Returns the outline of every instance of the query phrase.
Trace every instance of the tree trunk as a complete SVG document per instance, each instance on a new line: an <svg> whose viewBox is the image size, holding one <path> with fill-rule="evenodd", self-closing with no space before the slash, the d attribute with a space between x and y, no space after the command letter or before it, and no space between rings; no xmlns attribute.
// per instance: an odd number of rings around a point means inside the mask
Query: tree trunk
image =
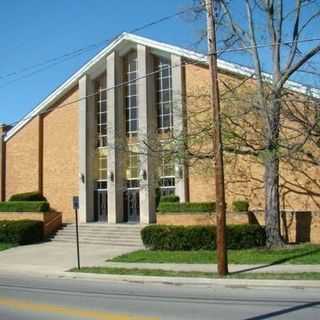
<svg viewBox="0 0 320 320"><path fill-rule="evenodd" d="M281 236L280 227L280 218L279 183L279 157L271 152L271 156L270 154L265 161L265 173L264 177L265 197L265 214L266 236L266 244L268 248L275 247L282 247L284 244L283 240Z"/></svg>
<svg viewBox="0 0 320 320"><path fill-rule="evenodd" d="M280 93L272 95L272 106L268 114L269 120L266 124L268 141L267 146L267 153L264 162L265 169L264 178L265 200L265 215L266 237L266 244L268 248L275 247L283 247L284 242L281 236L280 223L280 204L279 181L279 165L280 161L279 146L279 134L281 102Z"/></svg>

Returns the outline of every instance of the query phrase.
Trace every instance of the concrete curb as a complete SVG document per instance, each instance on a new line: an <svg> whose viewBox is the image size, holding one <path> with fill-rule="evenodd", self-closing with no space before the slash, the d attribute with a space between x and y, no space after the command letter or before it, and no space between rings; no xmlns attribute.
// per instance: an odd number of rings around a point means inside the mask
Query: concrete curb
<svg viewBox="0 0 320 320"><path fill-rule="evenodd" d="M47 270L47 271L42 270L29 268L28 270L17 269L15 270L8 270L0 269L0 276L3 275L13 277L20 275L38 278L57 279L75 279L93 281L130 282L171 285L200 286L213 287L244 288L266 288L275 287L299 289L309 288L320 289L320 280L266 280L244 279L217 279L201 278L179 277L167 277L145 276L123 275L101 274L60 271Z"/></svg>
<svg viewBox="0 0 320 320"><path fill-rule="evenodd" d="M201 286L212 287L221 286L219 287L240 288L258 288L256 287L264 288L275 287L299 289L308 288L313 288L320 289L320 280L265 280L243 279L217 279L201 278L179 277L167 277L145 276L123 275L100 274L72 272L64 271L66 272L42 272L39 270L32 270L24 271L19 270L18 272L11 271L3 272L7 275L28 275L32 277L42 277L52 279L71 279L104 281L119 282L129 282L172 285Z"/></svg>
<svg viewBox="0 0 320 320"><path fill-rule="evenodd" d="M96 274L72 272L65 272L59 277L86 280L93 280L129 282L133 282L150 283L161 284L184 285L209 286L214 287L214 286L235 287L264 287L309 288L320 288L320 280L265 280L243 279L218 279L198 278L176 277L164 277L123 275Z"/></svg>
<svg viewBox="0 0 320 320"><path fill-rule="evenodd" d="M107 267L117 268L138 269L153 269L171 271L183 271L188 272L192 271L201 272L217 272L217 264L193 264L181 263L177 264L173 263L133 263L117 262L107 261L104 266ZM261 264L255 265L233 264L229 264L228 268L230 273L238 272L255 273L289 273L312 272L320 272L320 265L292 265L288 264L274 265L269 265Z"/></svg>

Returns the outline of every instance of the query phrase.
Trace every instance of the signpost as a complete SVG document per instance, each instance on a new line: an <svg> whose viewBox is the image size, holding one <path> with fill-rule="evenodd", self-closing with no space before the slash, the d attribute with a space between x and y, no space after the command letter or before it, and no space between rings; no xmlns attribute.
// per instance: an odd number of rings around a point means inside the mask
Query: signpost
<svg viewBox="0 0 320 320"><path fill-rule="evenodd" d="M77 260L78 268L80 271L80 257L79 244L79 240L78 223L78 216L79 202L79 198L78 196L74 196L73 199L73 209L75 210L76 226L76 234L77 252Z"/></svg>

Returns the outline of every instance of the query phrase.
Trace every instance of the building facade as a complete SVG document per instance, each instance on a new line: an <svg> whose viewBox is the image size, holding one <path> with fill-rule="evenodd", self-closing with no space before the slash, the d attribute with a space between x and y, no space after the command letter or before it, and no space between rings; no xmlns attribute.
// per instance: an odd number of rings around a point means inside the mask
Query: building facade
<svg viewBox="0 0 320 320"><path fill-rule="evenodd" d="M190 125L186 116L192 108L190 102L192 92L208 87L209 75L205 57L196 53L148 39L125 33L103 50L54 92L13 128L1 127L2 137L0 150L1 158L1 200L7 200L12 194L38 190L46 196L52 208L62 213L64 222L73 222L72 196L80 196L80 221L84 223L96 221L108 223L120 223L127 222L147 224L156 222L156 193L178 195L181 201L213 201L214 197L213 173L192 167L179 155L183 154L184 142L182 138ZM220 61L219 66L222 80L237 82L250 73L246 68ZM263 196L253 194L254 182L246 182L241 186L232 184L227 191L230 201L237 197L239 189L243 188L243 196L253 201L256 207L262 206ZM263 176L262 167L255 166L255 176ZM311 202L307 196L303 200L306 208ZM247 168L247 159L241 162Z"/></svg>

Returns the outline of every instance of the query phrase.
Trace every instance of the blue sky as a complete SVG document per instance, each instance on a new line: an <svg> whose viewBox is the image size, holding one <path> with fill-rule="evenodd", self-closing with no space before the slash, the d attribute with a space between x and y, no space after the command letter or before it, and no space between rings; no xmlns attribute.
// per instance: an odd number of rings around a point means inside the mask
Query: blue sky
<svg viewBox="0 0 320 320"><path fill-rule="evenodd" d="M56 0L52 1L34 0L13 0L2 2L0 14L0 37L2 43L0 53L0 123L10 123L19 119L29 111L94 55L104 46L95 49L41 71L42 67L22 72L23 69L56 57L77 49L112 38L123 31L128 31L162 17L170 15L191 5L193 0L163 0L159 1L143 0L132 1L128 0ZM137 34L191 49L201 49L195 46L201 27L200 23L192 23L185 18L178 17L148 28ZM247 59L243 57L229 54L226 59L245 63ZM17 72L14 76L9 74Z"/></svg>
<svg viewBox="0 0 320 320"><path fill-rule="evenodd" d="M16 121L29 111L89 59L95 55L99 50L95 49L28 77L19 79L33 71L21 73L21 69L85 46L111 38L120 33L134 28L162 17L173 14L178 10L182 10L188 5L192 4L192 1L180 0L163 0L159 1L141 0L136 1L124 0L56 0L52 1L34 0L11 0L1 2L0 21L0 36L1 40L0 59L0 122L9 123ZM183 46L190 47L197 38L194 25L180 18L176 18L146 29L138 34ZM6 76L15 71L19 71L19 76Z"/></svg>

